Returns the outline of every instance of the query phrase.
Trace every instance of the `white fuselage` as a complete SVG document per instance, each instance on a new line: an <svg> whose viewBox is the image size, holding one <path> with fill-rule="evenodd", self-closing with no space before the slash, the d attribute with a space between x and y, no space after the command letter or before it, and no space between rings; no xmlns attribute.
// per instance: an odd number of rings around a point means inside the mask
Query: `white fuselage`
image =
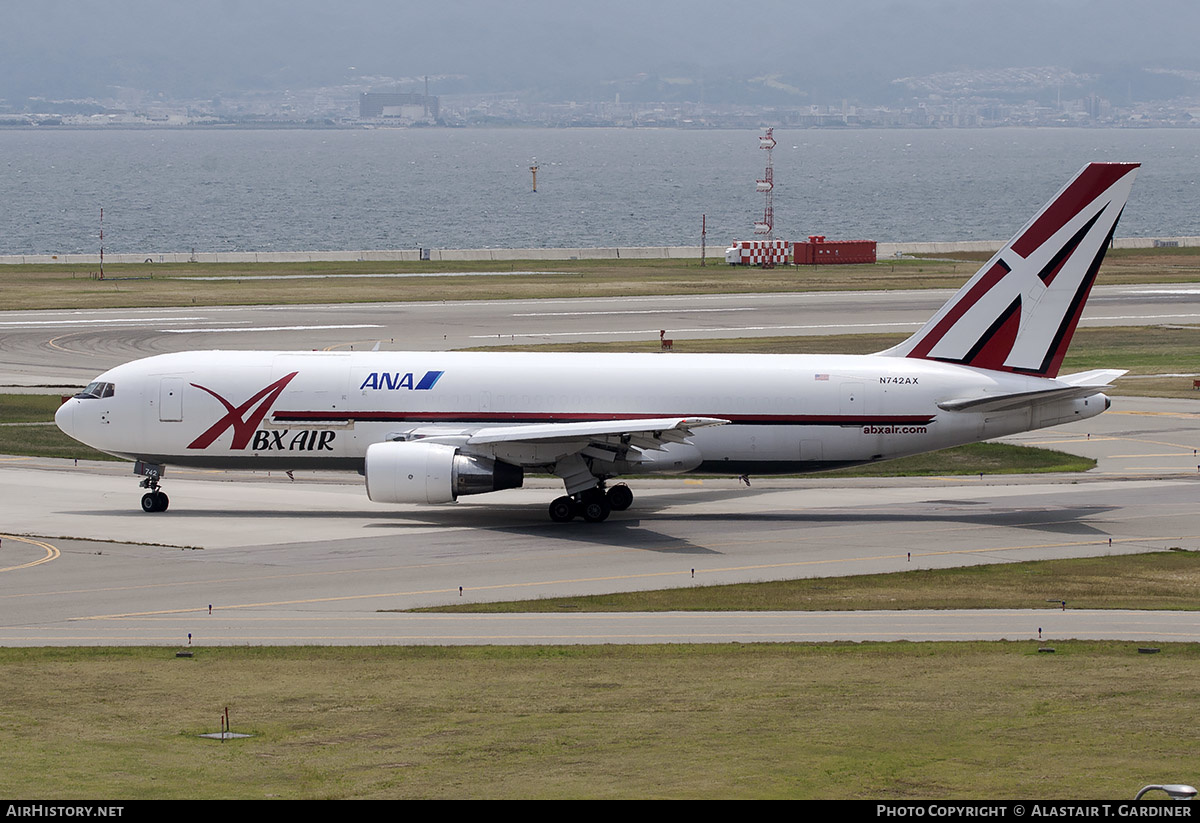
<svg viewBox="0 0 1200 823"><path fill-rule="evenodd" d="M582 354L423 352L250 352L214 351L160 355L117 366L96 379L112 387L109 396L70 399L55 417L63 431L100 451L157 464L223 468L328 469L362 470L367 446L402 435L421 437L424 426L442 436L491 426L685 416L721 418L730 424L697 430L676 470L745 474L801 472L900 457L1093 416L1107 407L1102 393L998 413L942 410L938 404L967 396L1026 392L1062 385L1053 380L918 359L868 355ZM529 453L508 455L500 444L471 450L483 456L530 465Z"/></svg>

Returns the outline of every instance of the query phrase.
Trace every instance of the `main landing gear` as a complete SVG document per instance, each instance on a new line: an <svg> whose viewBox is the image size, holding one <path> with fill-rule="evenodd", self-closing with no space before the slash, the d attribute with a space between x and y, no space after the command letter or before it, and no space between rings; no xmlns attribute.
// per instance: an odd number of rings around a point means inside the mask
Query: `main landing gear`
<svg viewBox="0 0 1200 823"><path fill-rule="evenodd" d="M159 489L159 481L166 468L162 466L149 464L138 461L135 465L135 473L145 475L139 486L148 490L142 497L141 502L143 511L147 513L164 512L169 508L169 497Z"/></svg>
<svg viewBox="0 0 1200 823"><path fill-rule="evenodd" d="M568 522L577 517L581 517L588 522L601 522L607 519L611 511L624 511L632 505L634 495L627 485L619 484L606 491L603 486L598 486L575 495L568 495L557 498L549 505L549 517L556 522Z"/></svg>

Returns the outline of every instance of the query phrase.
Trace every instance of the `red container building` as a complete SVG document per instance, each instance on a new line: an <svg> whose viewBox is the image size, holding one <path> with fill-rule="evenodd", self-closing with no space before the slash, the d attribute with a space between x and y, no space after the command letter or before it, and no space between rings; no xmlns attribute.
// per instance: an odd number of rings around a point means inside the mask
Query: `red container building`
<svg viewBox="0 0 1200 823"><path fill-rule="evenodd" d="M853 264L876 263L877 241L861 240L827 241L824 235L812 235L805 241L795 243L793 260L796 265L839 264Z"/></svg>

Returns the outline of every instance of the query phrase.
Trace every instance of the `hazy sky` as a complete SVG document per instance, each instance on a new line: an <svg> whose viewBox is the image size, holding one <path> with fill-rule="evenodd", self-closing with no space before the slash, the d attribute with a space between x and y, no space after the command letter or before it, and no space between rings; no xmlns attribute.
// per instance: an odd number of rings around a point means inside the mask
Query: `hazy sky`
<svg viewBox="0 0 1200 823"><path fill-rule="evenodd" d="M894 78L938 72L1032 66L1057 66L1079 72L1111 72L1145 68L1200 71L1200 3L1189 0L851 0L844 2L798 2L794 0L610 0L602 2L451 0L414 2L297 0L0 0L0 97L11 101L33 96L57 98L105 97L121 86L171 97L213 97L249 89L300 88L358 82L362 76L407 77L454 75L462 79L442 81L438 90L521 91L546 99L606 99L642 74L658 78L660 87L692 99L738 93L728 86L766 75L777 76L770 88L799 100L851 96L866 102L891 90Z"/></svg>

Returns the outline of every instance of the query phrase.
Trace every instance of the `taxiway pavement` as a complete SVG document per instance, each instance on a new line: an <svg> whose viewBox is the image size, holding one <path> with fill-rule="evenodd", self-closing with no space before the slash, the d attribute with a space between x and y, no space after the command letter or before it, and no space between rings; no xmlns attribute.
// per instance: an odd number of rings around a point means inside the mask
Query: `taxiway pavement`
<svg viewBox="0 0 1200 823"><path fill-rule="evenodd" d="M480 346L582 341L657 340L661 329L673 339L915 331L951 296L951 290L899 290L887 292L842 292L408 303L0 312L0 386L84 386L104 370L133 359L166 352L215 349L297 350L370 348L379 343L383 350L437 350ZM1200 322L1200 285L1096 286L1084 311L1083 326L1189 324Z"/></svg>

